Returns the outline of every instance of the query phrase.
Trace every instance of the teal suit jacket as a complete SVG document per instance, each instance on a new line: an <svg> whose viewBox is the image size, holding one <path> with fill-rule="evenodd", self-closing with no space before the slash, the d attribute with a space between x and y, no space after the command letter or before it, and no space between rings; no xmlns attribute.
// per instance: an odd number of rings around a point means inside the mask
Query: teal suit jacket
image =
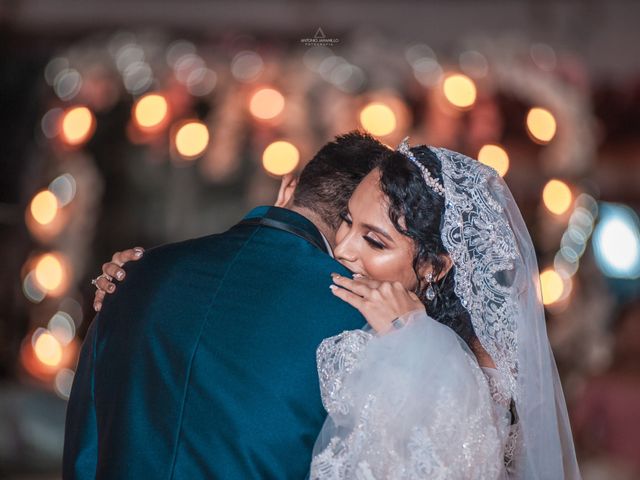
<svg viewBox="0 0 640 480"><path fill-rule="evenodd" d="M350 274L342 266L303 237L266 226L238 224L227 232L148 250L140 261L127 264L127 277L94 320L85 339L68 408L63 469L63 478L146 479L302 479L308 472L312 448L326 415L321 402L314 351L323 339L365 324L359 312L330 294L331 272ZM270 218L304 232L322 245L320 233L309 220L291 211L272 207L257 207L246 218Z"/></svg>

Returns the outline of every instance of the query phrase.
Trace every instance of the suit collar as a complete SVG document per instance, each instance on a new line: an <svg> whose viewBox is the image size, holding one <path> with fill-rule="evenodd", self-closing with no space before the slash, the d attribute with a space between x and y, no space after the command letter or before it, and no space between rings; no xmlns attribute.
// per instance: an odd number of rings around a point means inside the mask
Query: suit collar
<svg viewBox="0 0 640 480"><path fill-rule="evenodd" d="M259 206L250 211L243 219L247 220L265 218L291 226L295 229L303 231L307 235L314 239L317 244L322 245L326 245L328 254L332 255L330 246L325 238L314 224L305 217L294 211L273 206Z"/></svg>

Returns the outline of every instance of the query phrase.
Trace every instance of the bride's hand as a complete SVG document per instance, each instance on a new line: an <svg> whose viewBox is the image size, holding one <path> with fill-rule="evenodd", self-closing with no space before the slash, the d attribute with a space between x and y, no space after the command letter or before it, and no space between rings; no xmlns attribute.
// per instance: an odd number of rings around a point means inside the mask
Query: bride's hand
<svg viewBox="0 0 640 480"><path fill-rule="evenodd" d="M392 327L392 321L410 312L426 308L415 293L408 291L400 282L380 282L362 277L352 279L336 274L332 274L334 285L330 286L333 294L358 309L374 330L379 333L387 333Z"/></svg>
<svg viewBox="0 0 640 480"><path fill-rule="evenodd" d="M114 278L120 281L124 280L126 273L121 267L126 263L130 261L137 261L142 257L144 250L141 246L130 249L114 253L110 262L103 264L102 269L102 273L96 280L95 285L97 289L94 298L93 307L96 312L100 312L104 298L107 294L111 294L115 292L116 286L113 282Z"/></svg>

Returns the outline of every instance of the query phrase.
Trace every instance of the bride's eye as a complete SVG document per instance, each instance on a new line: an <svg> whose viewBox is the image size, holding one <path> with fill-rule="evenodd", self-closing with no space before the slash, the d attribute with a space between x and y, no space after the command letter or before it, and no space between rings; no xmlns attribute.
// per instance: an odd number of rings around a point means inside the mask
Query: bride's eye
<svg viewBox="0 0 640 480"><path fill-rule="evenodd" d="M349 214L346 212L342 212L340 215L340 217L346 224L350 226L352 225L352 221L350 218Z"/></svg>
<svg viewBox="0 0 640 480"><path fill-rule="evenodd" d="M381 250L385 248L384 244L370 237L366 236L363 237L372 248L376 249Z"/></svg>

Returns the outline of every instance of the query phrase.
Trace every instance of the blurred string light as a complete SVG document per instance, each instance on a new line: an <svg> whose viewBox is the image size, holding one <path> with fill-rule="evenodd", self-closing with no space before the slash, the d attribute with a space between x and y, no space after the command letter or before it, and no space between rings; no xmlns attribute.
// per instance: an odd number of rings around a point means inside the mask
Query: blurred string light
<svg viewBox="0 0 640 480"><path fill-rule="evenodd" d="M601 270L606 276L614 278L633 279L640 278L640 222L636 213L627 206L608 203L601 203L600 208L600 219L593 232L593 247L597 264Z"/></svg>
<svg viewBox="0 0 640 480"><path fill-rule="evenodd" d="M63 347L53 334L47 330L39 327L34 333L32 337L32 345L35 356L41 363L48 367L57 367L61 362L63 358Z"/></svg>
<svg viewBox="0 0 640 480"><path fill-rule="evenodd" d="M264 63L261 56L257 53L252 51L242 51L235 55L231 63L231 73L236 79L242 82L251 82L256 80L262 73L264 69Z"/></svg>
<svg viewBox="0 0 640 480"><path fill-rule="evenodd" d="M455 107L461 109L467 109L473 106L476 100L477 94L476 86L472 79L465 75L461 74L450 74L445 77L442 86L443 93L448 102Z"/></svg>
<svg viewBox="0 0 640 480"><path fill-rule="evenodd" d="M421 85L428 88L437 85L441 80L443 74L443 70L438 61L435 53L427 44L416 44L409 47L405 50L405 57L407 61L412 67L414 76Z"/></svg>
<svg viewBox="0 0 640 480"><path fill-rule="evenodd" d="M545 144L550 142L556 134L557 126L555 118L549 110L539 107L535 107L530 109L527 115L526 122L527 130L530 136L536 143Z"/></svg>
<svg viewBox="0 0 640 480"><path fill-rule="evenodd" d="M49 191L54 194L57 199L59 206L63 207L69 204L75 197L77 191L77 187L75 179L71 174L65 173L52 180L48 187Z"/></svg>
<svg viewBox="0 0 640 480"><path fill-rule="evenodd" d="M207 126L203 123L199 121L187 121L177 128L174 139L175 148L178 154L184 159L190 160L199 157L206 149L209 142L209 132Z"/></svg>
<svg viewBox="0 0 640 480"><path fill-rule="evenodd" d="M69 267L68 262L64 256L58 252L53 252L44 254L37 258L33 272L35 281L40 289L48 295L57 296L64 292L68 286L69 278Z"/></svg>
<svg viewBox="0 0 640 480"><path fill-rule="evenodd" d="M389 105L381 102L372 102L365 106L360 113L360 123L365 130L376 136L385 136L395 132L397 125L397 119L395 113Z"/></svg>
<svg viewBox="0 0 640 480"><path fill-rule="evenodd" d="M595 220L598 215L598 208L596 200L592 196L583 193L577 197L574 209L570 217L567 228L562 237L560 248L554 258L554 269L562 275L568 277L572 277L577 273L582 255L584 254L587 244L593 231Z"/></svg>
<svg viewBox="0 0 640 480"><path fill-rule="evenodd" d="M54 390L59 397L65 400L69 399L74 378L75 373L72 369L64 368L58 371L55 377L54 382Z"/></svg>
<svg viewBox="0 0 640 480"><path fill-rule="evenodd" d="M263 153L262 160L263 166L266 171L273 175L279 176L287 174L293 171L298 166L300 158L300 154L297 148L290 142L280 140L272 143L266 147Z"/></svg>
<svg viewBox="0 0 640 480"><path fill-rule="evenodd" d="M53 84L53 89L56 95L63 101L68 101L74 98L79 92L82 86L82 77L76 69L71 68L67 68L58 73L55 78Z"/></svg>
<svg viewBox="0 0 640 480"><path fill-rule="evenodd" d="M493 144L483 145L478 154L478 161L495 169L502 178L507 172L509 168L509 157L506 151L501 146Z"/></svg>
<svg viewBox="0 0 640 480"><path fill-rule="evenodd" d="M29 210L34 220L41 225L48 225L54 220L58 212L59 207L57 198L53 193L48 190L43 190L35 195L30 204Z"/></svg>
<svg viewBox="0 0 640 480"><path fill-rule="evenodd" d="M565 182L555 179L551 179L545 186L543 190L543 201L546 208L552 213L556 215L562 215L570 208L573 198L571 190Z"/></svg>
<svg viewBox="0 0 640 480"><path fill-rule="evenodd" d="M250 99L249 108L252 115L261 120L272 120L283 112L285 105L285 100L283 95L279 91L272 88L262 88L255 92Z"/></svg>
<svg viewBox="0 0 640 480"><path fill-rule="evenodd" d="M62 346L66 346L74 339L76 331L75 323L69 313L62 311L58 311L49 320L47 328Z"/></svg>
<svg viewBox="0 0 640 480"><path fill-rule="evenodd" d="M133 108L133 117L136 124L141 130L148 131L157 131L165 126L168 118L168 103L165 96L155 93L145 95L136 101Z"/></svg>
<svg viewBox="0 0 640 480"><path fill-rule="evenodd" d="M45 137L51 139L55 137L59 134L60 126L60 119L64 111L60 108L57 107L50 110L43 115L41 122L41 126L43 133Z"/></svg>
<svg viewBox="0 0 640 480"><path fill-rule="evenodd" d="M44 70L44 74L45 80L50 86L53 86L56 78L60 73L69 68L69 60L65 57L53 57L47 64Z"/></svg>
<svg viewBox="0 0 640 480"><path fill-rule="evenodd" d="M67 145L74 146L79 146L88 141L95 129L95 117L89 108L82 106L76 106L65 111L62 118L61 131L63 140Z"/></svg>
<svg viewBox="0 0 640 480"><path fill-rule="evenodd" d="M474 78L483 78L487 76L489 71L489 67L488 62L485 56L476 50L463 51L459 56L459 61L460 69L466 74Z"/></svg>
<svg viewBox="0 0 640 480"><path fill-rule="evenodd" d="M181 58L187 55L191 54L195 54L196 50L195 45L191 42L184 40L176 40L169 45L166 52L166 61L168 65L172 68L174 68Z"/></svg>
<svg viewBox="0 0 640 480"><path fill-rule="evenodd" d="M46 290L41 287L35 279L35 275L34 272L29 272L23 280L22 287L23 293L28 300L33 303L39 303L43 301L46 296Z"/></svg>
<svg viewBox="0 0 640 480"><path fill-rule="evenodd" d="M543 305L552 305L568 297L572 287L572 280L552 268L546 268L540 275L540 283Z"/></svg>
<svg viewBox="0 0 640 480"><path fill-rule="evenodd" d="M213 91L217 83L218 77L215 71L205 67L203 67L192 71L187 78L185 84L189 93L195 96L205 96Z"/></svg>

